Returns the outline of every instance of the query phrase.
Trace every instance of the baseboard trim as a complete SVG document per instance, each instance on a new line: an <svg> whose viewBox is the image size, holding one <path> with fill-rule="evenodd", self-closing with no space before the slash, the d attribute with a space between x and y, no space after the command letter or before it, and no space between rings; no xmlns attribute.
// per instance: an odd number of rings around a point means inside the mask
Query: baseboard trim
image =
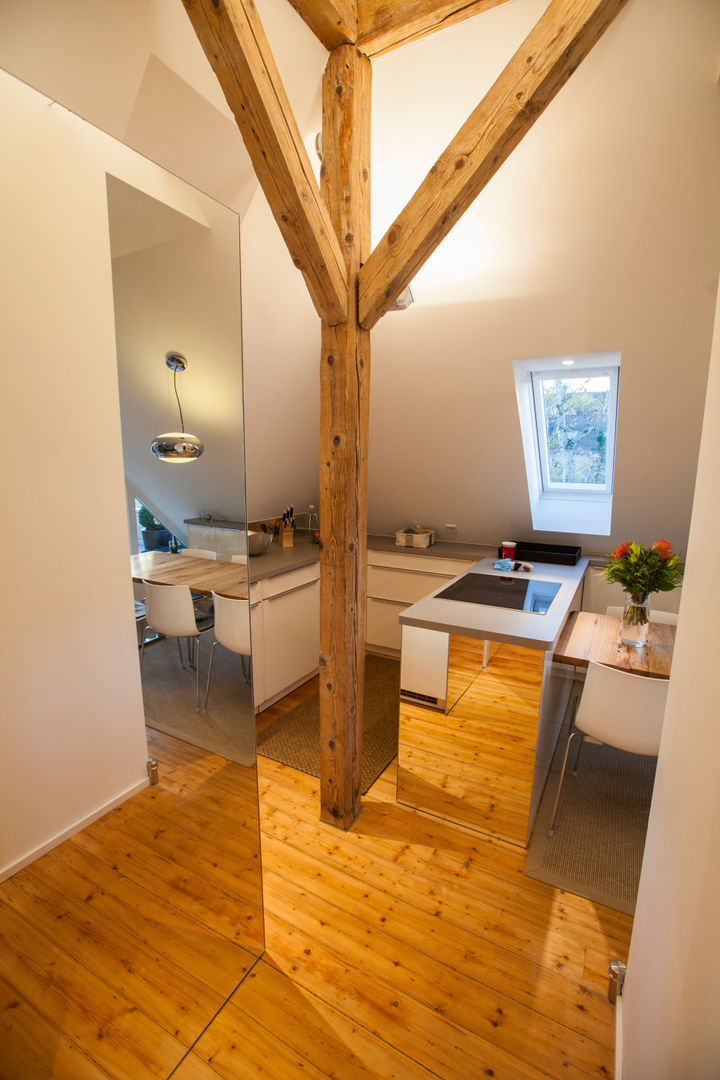
<svg viewBox="0 0 720 1080"><path fill-rule="evenodd" d="M0 869L0 884L28 865L113 809L148 786L150 780L146 777L128 788L103 805L54 836L50 839L12 863Z"/></svg>

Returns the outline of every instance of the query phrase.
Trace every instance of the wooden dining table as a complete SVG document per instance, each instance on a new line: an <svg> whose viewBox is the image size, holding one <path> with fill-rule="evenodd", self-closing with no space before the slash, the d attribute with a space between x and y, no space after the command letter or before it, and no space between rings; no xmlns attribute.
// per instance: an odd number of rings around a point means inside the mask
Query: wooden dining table
<svg viewBox="0 0 720 1080"><path fill-rule="evenodd" d="M132 579L136 582L147 580L153 583L188 585L193 593L210 596L213 591L233 598L248 599L248 577L246 564L154 551L147 551L131 556Z"/></svg>
<svg viewBox="0 0 720 1080"><path fill-rule="evenodd" d="M593 661L633 673L659 678L669 678L676 630L675 625L650 621L648 629L648 642L642 647L626 646L620 640L621 618L583 611L575 611L570 614L559 636L553 657L556 662L582 667Z"/></svg>

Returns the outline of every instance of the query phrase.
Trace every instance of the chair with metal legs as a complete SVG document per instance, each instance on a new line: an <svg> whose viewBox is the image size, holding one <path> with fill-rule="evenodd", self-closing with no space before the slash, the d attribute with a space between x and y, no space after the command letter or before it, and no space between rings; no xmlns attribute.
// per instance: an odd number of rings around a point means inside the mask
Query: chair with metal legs
<svg viewBox="0 0 720 1080"><path fill-rule="evenodd" d="M144 580L145 591L146 624L141 647L141 667L143 658L148 629L152 629L166 636L173 636L177 638L181 666L185 666L182 653L181 638L187 639L188 666L195 666L196 674L196 709L200 709L199 668L199 651L197 644L200 635L213 629L213 616L198 613L194 607L189 586L152 583Z"/></svg>
<svg viewBox="0 0 720 1080"><path fill-rule="evenodd" d="M250 606L248 600L228 597L212 592L215 621L215 640L211 646L203 711L207 711L213 659L215 647L219 644L242 657L243 674L246 682L250 681L250 659L251 652L250 629ZM247 664L247 674L244 672Z"/></svg>
<svg viewBox="0 0 720 1080"><path fill-rule="evenodd" d="M565 751L560 778L547 836L552 836L563 782L572 742L579 736L578 751L573 771L576 776L583 742L586 736L605 744L633 753L651 756L658 754L668 688L668 680L635 674L590 661L580 701Z"/></svg>

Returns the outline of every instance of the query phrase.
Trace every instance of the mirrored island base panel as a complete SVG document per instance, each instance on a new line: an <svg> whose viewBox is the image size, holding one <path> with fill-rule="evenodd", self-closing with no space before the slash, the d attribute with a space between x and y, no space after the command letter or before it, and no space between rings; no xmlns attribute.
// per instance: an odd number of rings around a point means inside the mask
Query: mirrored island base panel
<svg viewBox="0 0 720 1080"><path fill-rule="evenodd" d="M555 744L571 683L567 680L555 688L549 660L544 651L491 641L488 666L483 669L484 641L474 638L451 635L449 648L447 709L445 713L412 702L400 702L397 801L525 847L545 780L545 758ZM549 724L541 701L552 698L552 715Z"/></svg>

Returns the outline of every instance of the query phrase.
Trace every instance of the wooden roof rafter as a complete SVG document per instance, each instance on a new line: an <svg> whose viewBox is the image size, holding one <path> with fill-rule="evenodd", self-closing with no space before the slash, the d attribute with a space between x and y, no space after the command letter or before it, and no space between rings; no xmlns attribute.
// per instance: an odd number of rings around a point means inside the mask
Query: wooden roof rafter
<svg viewBox="0 0 720 1080"><path fill-rule="evenodd" d="M348 300L347 272L342 252L261 23L250 0L183 0L184 6L236 119L256 174L296 267L302 271L317 313L332 326L347 320Z"/></svg>
<svg viewBox="0 0 720 1080"><path fill-rule="evenodd" d="M553 0L473 113L459 130L362 267L359 278L359 323L369 330L394 303L438 245L493 176L608 27L627 0Z"/></svg>
<svg viewBox="0 0 720 1080"><path fill-rule="evenodd" d="M508 0L394 0L390 3L386 0L288 0L323 45L330 51L343 44L356 44L367 57L371 58L420 38L452 24L508 2Z"/></svg>
<svg viewBox="0 0 720 1080"><path fill-rule="evenodd" d="M356 44L358 36L358 7L357 0L288 0L318 39L330 52L344 44Z"/></svg>
<svg viewBox="0 0 720 1080"><path fill-rule="evenodd" d="M368 57L372 58L508 2L508 0L393 0L392 4L384 0L358 0L358 33L357 44Z"/></svg>

